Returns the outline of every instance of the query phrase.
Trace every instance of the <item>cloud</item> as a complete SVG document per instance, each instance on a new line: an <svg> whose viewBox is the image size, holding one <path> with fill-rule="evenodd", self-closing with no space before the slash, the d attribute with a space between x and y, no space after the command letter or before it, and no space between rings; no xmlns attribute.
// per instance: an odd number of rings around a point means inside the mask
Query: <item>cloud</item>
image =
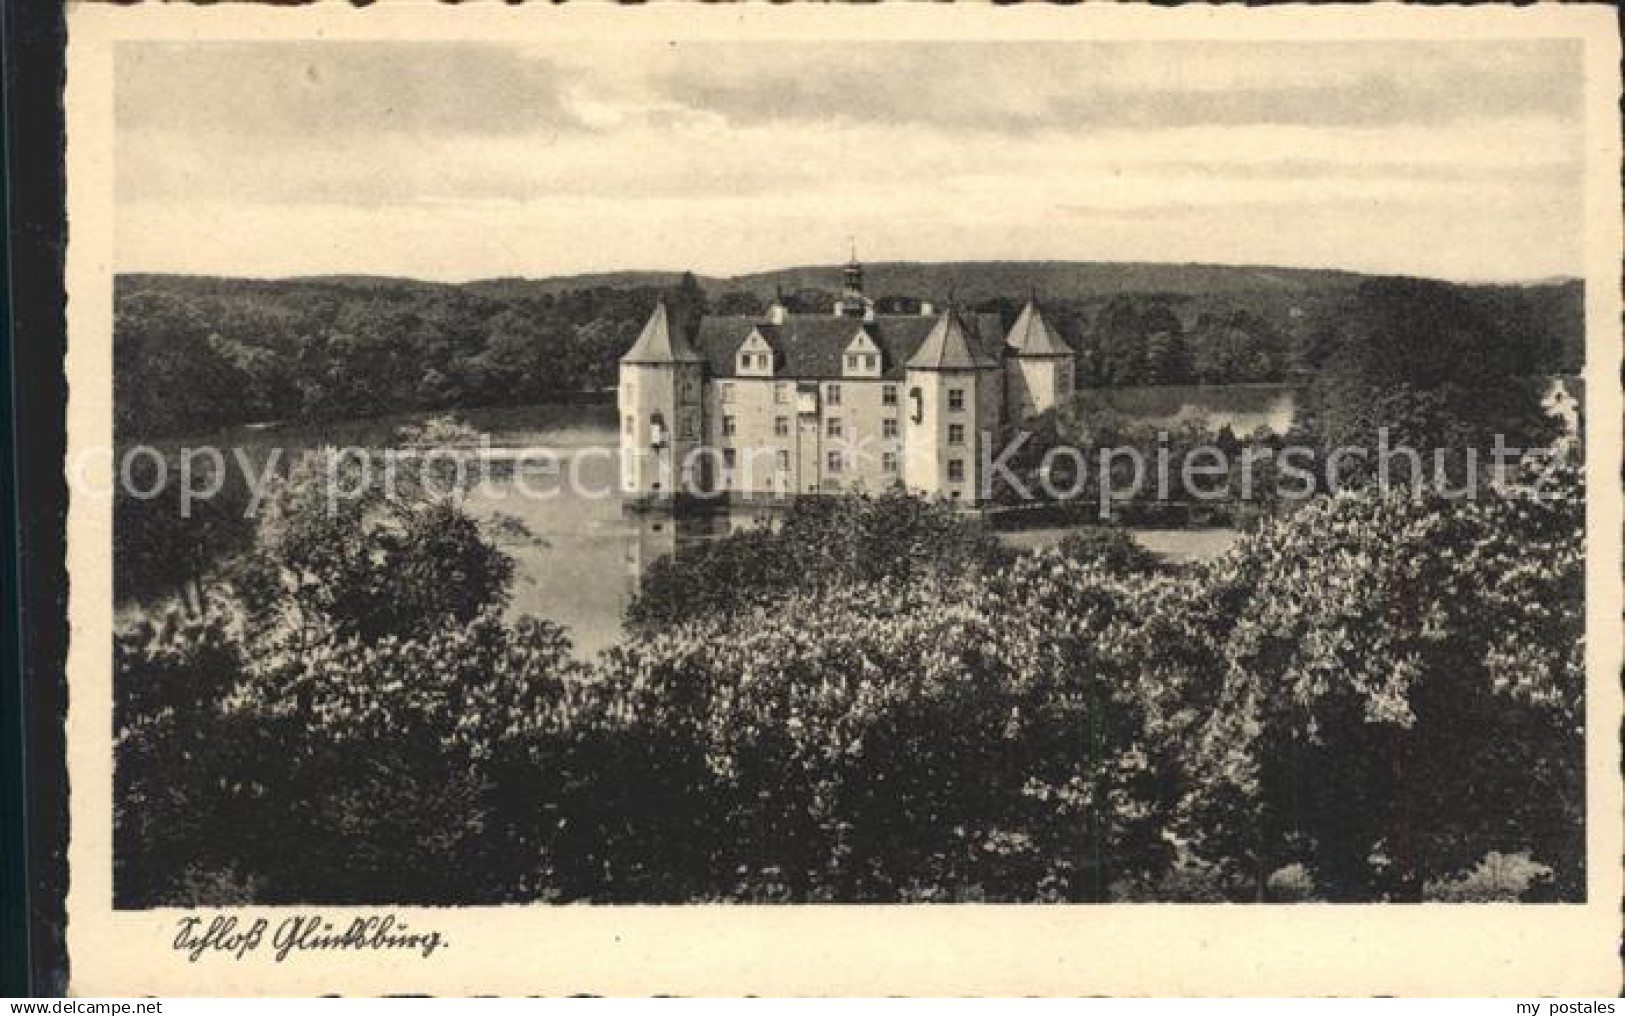
<svg viewBox="0 0 1625 1016"><path fill-rule="evenodd" d="M115 55L115 123L120 131L160 129L212 138L260 135L290 143L384 133L426 136L497 135L583 129L587 124L565 99L566 83L556 64L534 55L493 44L433 42L364 42L331 40L185 43L124 42Z"/></svg>
<svg viewBox="0 0 1625 1016"><path fill-rule="evenodd" d="M1579 51L1565 42L1317 43L922 42L833 44L793 41L507 45L405 42L125 43L117 53L115 164L120 266L253 274L400 271L451 278L661 265L716 271L836 258L850 233L874 259L1011 257L1215 260L1382 267L1437 274L1544 275L1573 258L1580 227Z"/></svg>
<svg viewBox="0 0 1625 1016"><path fill-rule="evenodd" d="M761 53L724 52L684 63L660 75L655 85L668 99L722 116L734 125L808 126L849 123L935 125L945 129L1011 132L1263 124L1324 127L1445 124L1473 118L1531 116L1578 118L1581 80L1578 44L1551 41L1488 46L1476 43L1251 43L1175 42L1155 44L1023 42L809 45L763 59Z"/></svg>

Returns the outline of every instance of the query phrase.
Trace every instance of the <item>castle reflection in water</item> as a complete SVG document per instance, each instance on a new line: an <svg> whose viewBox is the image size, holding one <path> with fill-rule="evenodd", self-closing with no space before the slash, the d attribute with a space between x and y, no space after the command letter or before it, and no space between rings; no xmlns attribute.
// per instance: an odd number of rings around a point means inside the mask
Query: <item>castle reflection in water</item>
<svg viewBox="0 0 1625 1016"><path fill-rule="evenodd" d="M673 511L660 508L639 508L628 505L622 508L622 516L626 520L624 546L628 597L636 594L649 568L662 557L679 554L699 544L759 525L771 525L775 509L767 506L731 506L708 510Z"/></svg>

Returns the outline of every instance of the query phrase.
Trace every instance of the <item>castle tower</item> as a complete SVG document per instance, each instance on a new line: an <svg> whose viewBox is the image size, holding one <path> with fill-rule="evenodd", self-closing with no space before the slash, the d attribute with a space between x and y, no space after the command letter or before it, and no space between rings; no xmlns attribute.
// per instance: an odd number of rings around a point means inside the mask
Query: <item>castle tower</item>
<svg viewBox="0 0 1625 1016"><path fill-rule="evenodd" d="M950 303L906 366L904 420L904 482L910 490L975 506L984 500L983 458L996 458L1001 437L1004 387L999 361L987 353Z"/></svg>
<svg viewBox="0 0 1625 1016"><path fill-rule="evenodd" d="M775 286L775 296L771 304L767 308L763 318L769 323L775 325L783 325L789 315L781 286Z"/></svg>
<svg viewBox="0 0 1625 1016"><path fill-rule="evenodd" d="M864 293L863 270L862 265L857 261L854 244L849 261L843 269L842 296L836 306L836 313L841 316L866 319L873 319L872 305Z"/></svg>
<svg viewBox="0 0 1625 1016"><path fill-rule="evenodd" d="M1006 338L1006 410L1009 422L1015 425L1071 399L1075 374L1075 353L1045 320L1035 299L1029 299Z"/></svg>
<svg viewBox="0 0 1625 1016"><path fill-rule="evenodd" d="M635 343L620 360L618 394L622 486L628 496L666 498L679 493L698 493L706 477L684 469L701 463L703 457L693 454L703 443L703 403L704 357L673 327L663 300L654 310Z"/></svg>

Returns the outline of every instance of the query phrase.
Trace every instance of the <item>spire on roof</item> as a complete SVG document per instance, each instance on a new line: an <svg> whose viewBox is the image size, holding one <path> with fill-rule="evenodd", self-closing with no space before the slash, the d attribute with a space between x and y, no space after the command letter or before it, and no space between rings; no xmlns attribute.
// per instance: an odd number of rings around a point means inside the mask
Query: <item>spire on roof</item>
<svg viewBox="0 0 1625 1016"><path fill-rule="evenodd" d="M1034 297L1028 301L1005 339L1014 355L1036 357L1053 357L1074 356L1074 351L1059 336L1044 318Z"/></svg>
<svg viewBox="0 0 1625 1016"><path fill-rule="evenodd" d="M855 245L855 238L851 238L851 259L843 270L843 290L841 298L836 305L835 311L838 316L855 317L864 317L868 314L871 303L864 294L863 268L856 258Z"/></svg>
<svg viewBox="0 0 1625 1016"><path fill-rule="evenodd" d="M930 332L907 364L909 370L973 370L998 367L999 363L983 351L968 330L951 304L943 312Z"/></svg>
<svg viewBox="0 0 1625 1016"><path fill-rule="evenodd" d="M665 301L662 299L657 305L634 344L622 357L620 362L624 364L690 362L704 362L704 357L690 345L682 335L672 330Z"/></svg>

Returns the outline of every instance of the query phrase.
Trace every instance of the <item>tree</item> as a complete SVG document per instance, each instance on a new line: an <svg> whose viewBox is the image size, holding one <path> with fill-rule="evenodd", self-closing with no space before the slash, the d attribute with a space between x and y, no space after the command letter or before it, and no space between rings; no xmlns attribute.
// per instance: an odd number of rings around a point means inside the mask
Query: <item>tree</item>
<svg viewBox="0 0 1625 1016"><path fill-rule="evenodd" d="M758 608L797 591L820 590L887 577L903 578L957 570L978 571L997 564L1004 556L993 534L942 505L898 490L880 494L796 500L774 527L760 527L705 543L686 552L680 561L664 557L648 570L628 611L628 621L635 627L660 628L698 616Z"/></svg>
<svg viewBox="0 0 1625 1016"><path fill-rule="evenodd" d="M1098 527L1075 530L1067 534L1057 546L1057 551L1062 557L1084 564L1093 564L1110 574L1148 574L1159 570L1159 561L1156 555L1139 544L1123 529L1112 527Z"/></svg>
<svg viewBox="0 0 1625 1016"><path fill-rule="evenodd" d="M1147 337L1145 348L1145 369L1152 383L1166 385L1187 385L1193 378L1191 356L1182 333L1178 331L1160 331Z"/></svg>
<svg viewBox="0 0 1625 1016"><path fill-rule="evenodd" d="M785 295L784 300L787 310L794 314L827 315L833 312L836 300L836 294L827 290L814 287L804 287Z"/></svg>
<svg viewBox="0 0 1625 1016"><path fill-rule="evenodd" d="M538 797L534 756L566 761L546 774L565 797L570 774L589 779L603 767L604 753L581 757L579 745L593 743L591 717L582 717L581 667L569 660L569 643L553 625L527 621L508 626L490 614L402 639L365 640L319 623L304 631L247 629L234 620L229 605L219 604L201 619L175 618L121 632L115 645L116 739L116 893L124 907L192 901L217 906L245 891L254 903L432 903L503 902L534 890L554 823ZM263 836L266 814L276 815L283 835ZM196 900L200 886L220 895Z"/></svg>
<svg viewBox="0 0 1625 1016"><path fill-rule="evenodd" d="M170 598L194 614L202 610L211 584L220 577L226 563L253 545L255 525L248 515L248 497L242 475L228 466L213 497L188 497L177 476L178 462L174 454L154 449L162 459L147 455L130 456L127 482L121 477L115 485L112 538L114 594L116 602L154 604ZM211 480L200 478L198 490L206 490ZM206 469L200 456L193 468Z"/></svg>
<svg viewBox="0 0 1625 1016"><path fill-rule="evenodd" d="M749 291L729 290L719 295L714 308L716 314L726 316L740 316L759 317L765 312L766 307L762 300Z"/></svg>
<svg viewBox="0 0 1625 1016"><path fill-rule="evenodd" d="M1192 366L1196 380L1204 384L1231 384L1280 381L1287 373L1289 356L1287 337L1267 320L1245 310L1226 313L1205 313L1200 316L1191 336Z"/></svg>
<svg viewBox="0 0 1625 1016"><path fill-rule="evenodd" d="M1189 374L1188 353L1172 339L1183 334L1183 325L1165 299L1121 294L1110 298L1096 315L1094 326L1095 339L1090 345L1099 348L1099 362L1095 369L1101 383L1112 385L1141 385L1161 383L1159 371L1168 367L1184 377ZM1150 358L1153 336L1160 336L1156 343L1160 362L1154 364Z"/></svg>
<svg viewBox="0 0 1625 1016"><path fill-rule="evenodd" d="M697 335L701 320L710 310L707 296L692 272L685 271L676 287L671 290L667 297L671 319L684 336L691 340Z"/></svg>
<svg viewBox="0 0 1625 1016"><path fill-rule="evenodd" d="M1102 899L1114 878L1150 879L1165 868L1173 849L1160 835L1164 755L1152 753L1144 739L1140 692L1102 653L1125 602L1104 572L1053 555L1016 560L1010 571L968 577L880 578L822 592L797 592L773 611L709 615L671 633L634 640L614 662L616 672L656 686L683 690L691 712L662 726L693 732L717 790L714 870L738 881L721 887L733 898L839 902Z"/></svg>
<svg viewBox="0 0 1625 1016"><path fill-rule="evenodd" d="M408 464L393 498L378 490L329 503L328 476L307 459L286 480L232 589L237 598L215 595L194 618L177 614L122 630L115 643L119 899L134 907L179 902L428 902L505 901L536 890L551 821L535 796L534 757L575 760L578 743L596 744L567 637L545 621L501 621L512 566L451 494L433 495L434 469ZM406 447L440 446L469 432L444 420L402 435ZM265 813L286 822L286 837L261 836ZM558 772L596 773L603 768L601 753ZM335 481L356 490L354 467Z"/></svg>
<svg viewBox="0 0 1625 1016"><path fill-rule="evenodd" d="M429 458L386 461L382 451L362 460L330 449L305 455L273 491L259 521L255 549L238 563L233 577L256 624L302 629L329 623L338 633L372 640L388 635L407 636L466 621L506 603L514 561L486 537L479 523L461 508L460 492ZM467 431L441 425L403 434L406 446L444 444Z"/></svg>
<svg viewBox="0 0 1625 1016"><path fill-rule="evenodd" d="M264 732L252 722L237 722L221 708L238 686L244 667L243 650L228 616L218 611L192 616L172 608L154 621L143 620L116 633L113 648L114 692L114 894L119 907L177 904L188 878L211 873L220 891L247 888L247 862L236 832L254 825L255 792L248 778Z"/></svg>
<svg viewBox="0 0 1625 1016"><path fill-rule="evenodd" d="M1213 640L1217 665L1174 693L1181 705L1207 710L1199 765L1209 773L1193 797L1193 847L1213 858L1247 859L1260 879L1283 864L1301 860L1330 899L1418 899L1425 883L1464 874L1489 851L1524 852L1552 868L1565 899L1583 894L1584 497L1578 455L1566 446L1555 478L1537 491L1532 474L1499 498L1459 501L1372 491L1313 502L1288 517L1267 522L1210 571L1191 617Z"/></svg>
<svg viewBox="0 0 1625 1016"><path fill-rule="evenodd" d="M1555 429L1539 407L1542 385L1518 372L1526 365L1515 345L1453 286L1417 280L1397 279L1366 281L1340 309L1317 353L1321 367L1311 397L1325 446L1377 447L1379 432L1386 427L1392 444L1404 443L1428 455L1435 449L1487 449L1498 432L1514 447L1536 447L1554 438Z"/></svg>
<svg viewBox="0 0 1625 1016"><path fill-rule="evenodd" d="M875 300L875 309L878 314L895 315L918 315L923 302L917 297L905 295L889 294L880 297Z"/></svg>

